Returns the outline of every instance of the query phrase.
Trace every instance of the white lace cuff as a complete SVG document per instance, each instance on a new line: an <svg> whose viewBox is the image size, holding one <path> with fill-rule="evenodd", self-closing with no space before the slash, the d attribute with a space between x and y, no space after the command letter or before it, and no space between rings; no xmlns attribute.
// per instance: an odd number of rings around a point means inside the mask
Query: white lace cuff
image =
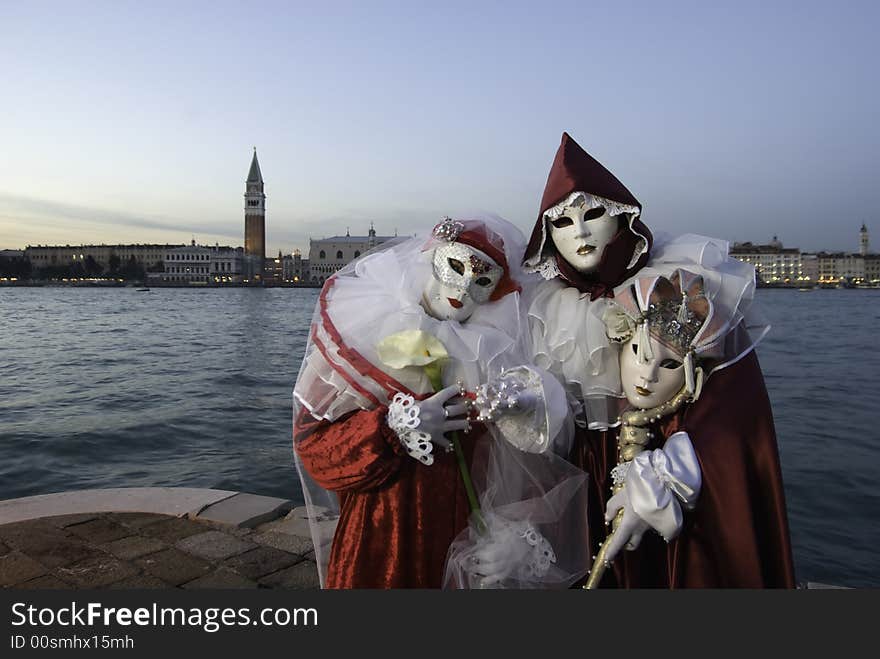
<svg viewBox="0 0 880 659"><path fill-rule="evenodd" d="M688 434L682 431L674 434L668 439L663 448L652 451L645 451L636 456L625 470L625 486L634 512L668 541L676 537L680 531L683 521L681 505L690 510L695 504L701 488L701 472L698 461Z"/></svg>
<svg viewBox="0 0 880 659"><path fill-rule="evenodd" d="M557 558L549 541L530 524L525 523L525 527L518 530L517 534L529 547L524 567L527 577L543 578L549 570L551 564L556 563Z"/></svg>
<svg viewBox="0 0 880 659"><path fill-rule="evenodd" d="M433 446L430 435L417 429L420 424L419 413L420 409L412 396L398 392L393 398L388 408L386 419L387 424L397 435L399 440L409 456L427 465L432 465L434 459L432 453Z"/></svg>

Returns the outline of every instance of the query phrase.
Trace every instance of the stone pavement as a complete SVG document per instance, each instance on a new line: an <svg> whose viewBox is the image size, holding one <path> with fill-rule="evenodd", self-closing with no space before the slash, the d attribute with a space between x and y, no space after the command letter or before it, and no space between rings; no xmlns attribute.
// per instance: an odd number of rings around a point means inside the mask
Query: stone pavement
<svg viewBox="0 0 880 659"><path fill-rule="evenodd" d="M179 517L152 513L86 513L24 520L0 525L0 587L22 589L103 589L176 588L193 589L246 588L314 589L319 587L315 558L304 509L293 509L285 517L264 521L259 517L250 517L245 525L216 521L237 512L220 507L211 513L216 519Z"/></svg>

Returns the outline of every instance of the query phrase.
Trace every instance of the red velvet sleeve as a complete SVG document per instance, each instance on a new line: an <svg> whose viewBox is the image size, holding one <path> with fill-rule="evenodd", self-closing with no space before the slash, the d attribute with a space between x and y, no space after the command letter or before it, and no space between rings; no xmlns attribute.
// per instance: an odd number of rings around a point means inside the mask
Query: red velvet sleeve
<svg viewBox="0 0 880 659"><path fill-rule="evenodd" d="M395 433L386 425L387 407L380 407L373 410L357 410L333 422L319 421L304 413L297 420L297 432L294 438L297 453L305 468L318 485L330 491L363 491L377 488L388 482L397 472L406 455Z"/></svg>

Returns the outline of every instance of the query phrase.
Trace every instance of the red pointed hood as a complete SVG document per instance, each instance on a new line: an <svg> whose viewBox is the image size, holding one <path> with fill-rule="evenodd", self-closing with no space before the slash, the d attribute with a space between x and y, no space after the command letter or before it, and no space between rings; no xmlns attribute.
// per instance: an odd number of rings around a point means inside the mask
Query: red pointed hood
<svg viewBox="0 0 880 659"><path fill-rule="evenodd" d="M544 266L549 262L563 279L583 292L590 292L592 300L602 296L612 296L612 289L641 268L647 261L653 236L640 219L641 204L627 188L609 171L580 147L567 133L563 133L561 143L550 171L543 195L539 214L524 256L524 266L530 270L549 272ZM596 272L587 275L578 272L562 259L557 259L554 245L547 236L545 212L574 192L582 192L638 210L627 214L628 222L606 248Z"/></svg>

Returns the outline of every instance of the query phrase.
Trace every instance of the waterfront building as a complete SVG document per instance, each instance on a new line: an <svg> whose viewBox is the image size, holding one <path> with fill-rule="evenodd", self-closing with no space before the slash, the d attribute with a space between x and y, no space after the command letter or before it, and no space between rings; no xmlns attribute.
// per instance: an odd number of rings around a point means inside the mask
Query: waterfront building
<svg viewBox="0 0 880 659"><path fill-rule="evenodd" d="M819 267L817 254L813 253L801 253L801 269L802 281L805 283L816 283L819 279Z"/></svg>
<svg viewBox="0 0 880 659"><path fill-rule="evenodd" d="M250 283L258 283L263 280L266 257L265 250L265 201L264 184L257 156L255 148L246 183L245 202L245 243L244 247L245 263L244 279Z"/></svg>
<svg viewBox="0 0 880 659"><path fill-rule="evenodd" d="M282 256L282 278L284 282L293 283L304 283L309 282L309 259L302 259L300 250L295 248L292 254Z"/></svg>
<svg viewBox="0 0 880 659"><path fill-rule="evenodd" d="M775 235L769 244L762 245L749 242L735 243L730 251L731 256L754 266L759 283L770 285L794 284L805 281L805 276L802 270L802 260L799 248L785 248Z"/></svg>
<svg viewBox="0 0 880 659"><path fill-rule="evenodd" d="M102 245L71 245L57 246L39 245L26 247L25 254L34 269L56 266L68 266L78 263L85 263L90 259L100 266L104 274L109 271L112 259L118 259L116 263L124 265L133 259L136 263L146 269L161 269L166 253L171 249L183 246L179 244L128 244Z"/></svg>
<svg viewBox="0 0 880 659"><path fill-rule="evenodd" d="M819 283L823 284L849 282L859 284L865 281L865 257L860 254L846 253L842 252L832 253L821 252L817 254L819 269Z"/></svg>
<svg viewBox="0 0 880 659"><path fill-rule="evenodd" d="M313 283L323 284L328 277L352 261L376 246L396 236L377 236L372 222L367 236L351 236L348 230L345 236L335 236L318 240L310 239L309 262L309 279Z"/></svg>
<svg viewBox="0 0 880 659"><path fill-rule="evenodd" d="M880 254L867 253L864 258L865 283L875 286L880 286Z"/></svg>
<svg viewBox="0 0 880 659"><path fill-rule="evenodd" d="M225 246L198 246L193 239L191 245L171 249L166 252L163 272L147 274L150 281L181 285L211 285L237 283L242 282L242 265L244 258L242 249Z"/></svg>

